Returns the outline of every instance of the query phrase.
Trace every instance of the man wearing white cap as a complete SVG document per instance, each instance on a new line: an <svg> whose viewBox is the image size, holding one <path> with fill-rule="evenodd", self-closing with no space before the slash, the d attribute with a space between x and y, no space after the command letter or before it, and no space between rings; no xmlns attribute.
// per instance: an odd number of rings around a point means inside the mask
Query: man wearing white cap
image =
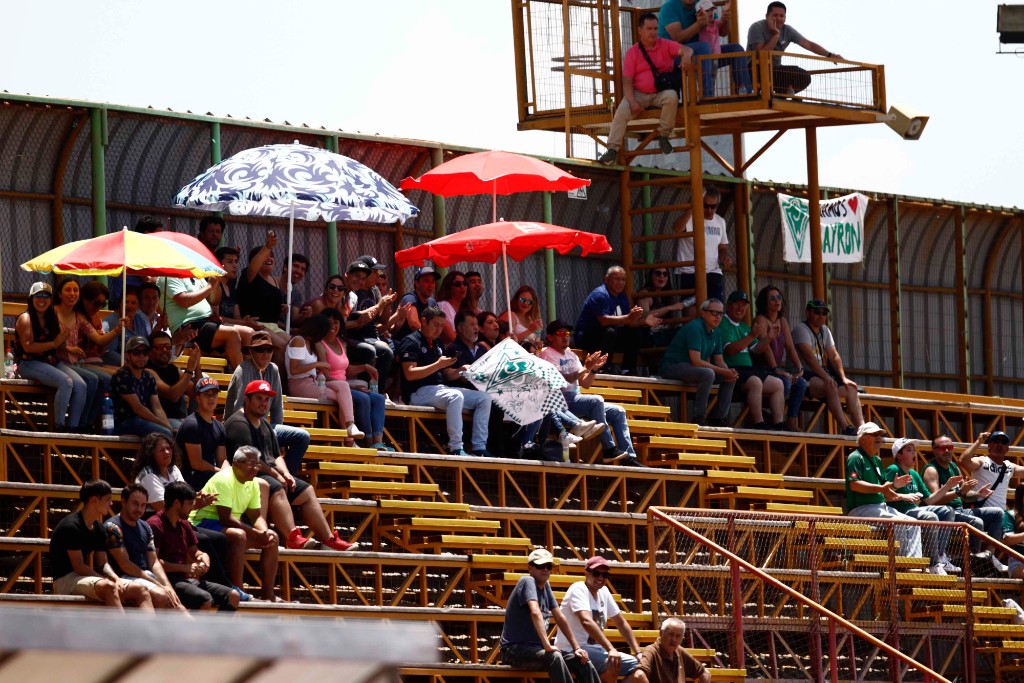
<svg viewBox="0 0 1024 683"><path fill-rule="evenodd" d="M878 518L911 521L908 517L886 503L901 499L894 489L906 486L911 482L911 475L897 476L894 481L887 481L882 470L882 461L878 454L882 444L884 431L874 422L866 422L857 429L858 448L851 452L846 461L846 513L854 517ZM913 557L922 557L920 528L916 526L895 525L896 537L900 544L898 555Z"/></svg>
<svg viewBox="0 0 1024 683"><path fill-rule="evenodd" d="M541 547L528 555L528 576L520 578L508 599L500 644L502 662L511 666L528 670L547 670L553 683L570 683L575 672L579 683L597 683L600 679L589 659L587 651L581 648L558 606L548 580L553 566L553 555ZM572 652L564 652L550 643L547 634L548 617L553 617L560 633L565 633Z"/></svg>
<svg viewBox="0 0 1024 683"><path fill-rule="evenodd" d="M900 497L890 503L891 507L912 518L921 521L955 522L955 515L953 509L947 505L935 504L944 498L945 494L962 482L962 476L950 477L936 493L931 493L915 466L918 457L915 442L906 438L899 438L893 444L891 449L896 462L885 470L886 479L891 482L901 475L909 475L912 479L907 485L895 489ZM922 529L924 544L932 563L926 571L933 574L943 575L960 572L960 568L952 564L946 552L950 536L951 527L927 527Z"/></svg>
<svg viewBox="0 0 1024 683"><path fill-rule="evenodd" d="M647 679L637 668L639 663L636 657L628 653L620 653L603 633L609 621L615 625L633 653L639 654L640 647L630 626L617 606L607 585L610 574L610 564L604 557L594 556L585 563L586 577L570 586L563 599L560 610L580 647L587 652L594 667L604 679L617 680L622 675L624 683L638 683ZM560 628L556 636L555 645L565 653L571 646L567 636Z"/></svg>

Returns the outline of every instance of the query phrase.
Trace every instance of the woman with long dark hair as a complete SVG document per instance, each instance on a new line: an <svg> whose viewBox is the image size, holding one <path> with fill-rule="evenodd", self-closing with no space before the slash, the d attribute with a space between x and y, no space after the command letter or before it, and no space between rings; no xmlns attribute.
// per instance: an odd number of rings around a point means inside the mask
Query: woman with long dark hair
<svg viewBox="0 0 1024 683"><path fill-rule="evenodd" d="M651 315L661 319L673 312L682 312L687 308L693 306L694 302L692 298L682 301L675 295L664 295L660 292L672 290L669 272L667 268L657 268L649 271L646 280L642 289L636 293L636 304L644 309L644 317ZM650 328L652 346L659 347L668 345L683 322L689 322L685 317L681 322L662 324Z"/></svg>
<svg viewBox="0 0 1024 683"><path fill-rule="evenodd" d="M507 320L509 327L509 335L529 349L539 349L544 345L539 332L544 327L537 292L527 284L519 287L511 297L510 307L500 315L499 320Z"/></svg>
<svg viewBox="0 0 1024 683"><path fill-rule="evenodd" d="M54 428L63 432L69 427L74 430L79 430L87 399L87 386L84 380L59 358L57 352L67 344L68 333L62 330L52 305L52 289L48 283L36 282L30 287L28 309L16 319L13 352L20 377L34 380L55 390L54 409Z"/></svg>
<svg viewBox="0 0 1024 683"><path fill-rule="evenodd" d="M808 387L807 381L803 376L803 369L801 359L795 348L789 324L785 316L785 300L781 290L770 284L759 291L755 300L756 312L755 323L760 320L768 332L768 347L760 356L760 364L769 367L772 373L783 382L785 394L789 397L786 424L787 431L800 431L799 419L801 406Z"/></svg>
<svg viewBox="0 0 1024 683"><path fill-rule="evenodd" d="M462 272L451 269L442 281L438 293L435 298L439 307L445 315L444 326L441 336L444 345L454 342L456 335L454 324L455 317L467 295L467 278Z"/></svg>
<svg viewBox="0 0 1024 683"><path fill-rule="evenodd" d="M310 398L316 398L336 402L338 406L340 424L344 425L348 436L346 440L350 445L356 439L364 438L366 434L355 425L351 389L345 380L328 379L325 374L332 369L328 360L320 360L316 354L315 348L329 333L331 326L329 318L322 314L316 314L305 320L300 327L299 334L293 337L286 350L290 394ZM324 380L322 388L319 384L320 379Z"/></svg>

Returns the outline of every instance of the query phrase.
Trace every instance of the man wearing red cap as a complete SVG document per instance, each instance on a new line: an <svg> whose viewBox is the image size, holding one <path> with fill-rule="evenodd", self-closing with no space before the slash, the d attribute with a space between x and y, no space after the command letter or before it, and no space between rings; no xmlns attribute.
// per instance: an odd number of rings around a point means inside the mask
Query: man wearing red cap
<svg viewBox="0 0 1024 683"><path fill-rule="evenodd" d="M610 564L604 557L593 556L585 563L586 578L569 586L561 604L560 610L575 639L588 654L592 663L603 679L615 681L622 675L624 683L639 683L646 680L644 674L638 671L638 659L630 654L619 652L603 633L609 621L615 625L633 652L639 654L640 647L629 624L623 616L607 585L610 574ZM565 634L560 628L554 641L557 647L565 652L572 646Z"/></svg>
<svg viewBox="0 0 1024 683"><path fill-rule="evenodd" d="M259 477L270 485L270 498L268 515L272 523L285 535L287 547L291 549L313 548L319 545L317 541L332 549L342 551L354 549L356 545L342 540L327 522L313 489L308 483L291 475L272 426L266 419L271 399L277 394L266 380L254 380L247 385L242 410L231 415L224 423L228 453L233 453L241 446L253 446L262 454ZM305 522L314 534L308 540L295 523L292 507L300 508Z"/></svg>

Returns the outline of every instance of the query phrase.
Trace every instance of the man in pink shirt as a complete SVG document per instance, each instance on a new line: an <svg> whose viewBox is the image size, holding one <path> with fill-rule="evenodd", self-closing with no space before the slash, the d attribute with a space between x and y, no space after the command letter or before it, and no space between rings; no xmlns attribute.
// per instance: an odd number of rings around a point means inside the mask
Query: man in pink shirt
<svg viewBox="0 0 1024 683"><path fill-rule="evenodd" d="M669 137L675 125L679 93L672 89L658 90L655 84L655 75L648 60L644 56L644 51L659 73L667 73L689 65L693 53L691 47L658 37L658 16L648 11L640 16L638 30L641 41L628 49L623 60L622 89L622 98L616 110L610 129L606 151L599 159L600 163L611 164L616 160L629 121L640 115L647 107L654 106L661 108L658 130L660 151L666 155L674 150Z"/></svg>

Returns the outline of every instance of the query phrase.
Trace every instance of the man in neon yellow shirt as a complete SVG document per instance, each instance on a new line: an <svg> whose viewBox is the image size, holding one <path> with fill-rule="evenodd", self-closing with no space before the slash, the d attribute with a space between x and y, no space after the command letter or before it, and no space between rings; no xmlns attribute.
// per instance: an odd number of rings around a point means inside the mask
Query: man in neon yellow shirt
<svg viewBox="0 0 1024 683"><path fill-rule="evenodd" d="M243 446L234 451L231 469L225 468L213 475L203 488L203 492L215 494L217 498L213 504L193 512L189 520L196 526L224 533L228 540L228 576L243 601L252 597L243 590L244 551L248 548L260 549L261 553L261 596L268 601L278 601L274 589L278 566L278 535L268 527L261 513L260 488L254 480L260 469L260 453L255 447Z"/></svg>

